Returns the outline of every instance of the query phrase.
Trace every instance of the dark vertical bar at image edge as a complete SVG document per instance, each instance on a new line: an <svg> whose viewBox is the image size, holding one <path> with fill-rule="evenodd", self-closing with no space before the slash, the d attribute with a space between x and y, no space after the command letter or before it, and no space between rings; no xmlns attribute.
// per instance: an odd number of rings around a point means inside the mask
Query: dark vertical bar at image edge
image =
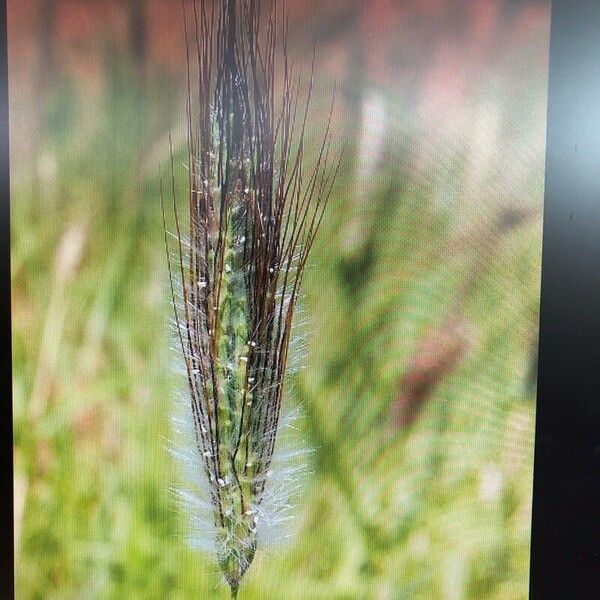
<svg viewBox="0 0 600 600"><path fill-rule="evenodd" d="M2 515L0 553L0 598L9 599L14 597L13 466L12 423L12 364L10 270L10 210L9 203L10 191L9 166L8 81L7 40L6 4L5 0L0 0L0 167L0 344L0 401L3 408L0 420L0 464L2 487L0 494L0 510Z"/></svg>
<svg viewBox="0 0 600 600"><path fill-rule="evenodd" d="M535 600L600 598L600 1L553 0L551 20L546 168L540 323L540 345L534 471L530 579L530 599Z"/></svg>

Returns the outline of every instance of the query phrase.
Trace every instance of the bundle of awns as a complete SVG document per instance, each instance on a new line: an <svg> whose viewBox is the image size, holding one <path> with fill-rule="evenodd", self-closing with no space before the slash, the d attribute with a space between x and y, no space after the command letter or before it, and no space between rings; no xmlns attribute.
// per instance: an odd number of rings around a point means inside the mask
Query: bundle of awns
<svg viewBox="0 0 600 600"><path fill-rule="evenodd" d="M189 185L186 215L178 211L172 158L171 167L175 243L165 232L178 348L181 353L188 390L176 426L188 437L175 452L184 462L190 489L178 492L194 525L193 544L213 550L234 598L262 540L270 537L268 529L284 519L289 508L285 486L295 481L293 466L273 459L282 420L282 400L294 317L303 273L337 173L337 164L329 166L329 124L309 166L304 152L312 83L312 75L299 101L301 84L292 82L287 53L287 24L278 15L276 1L270 2L268 14L261 15L259 0L216 0L212 3L201 2L184 12L188 53L187 136Z"/></svg>

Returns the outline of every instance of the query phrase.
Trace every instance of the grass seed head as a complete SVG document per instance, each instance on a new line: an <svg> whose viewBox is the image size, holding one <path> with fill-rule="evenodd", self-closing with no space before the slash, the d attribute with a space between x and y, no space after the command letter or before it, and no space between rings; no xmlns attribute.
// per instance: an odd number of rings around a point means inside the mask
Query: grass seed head
<svg viewBox="0 0 600 600"><path fill-rule="evenodd" d="M168 257L174 248L175 260L168 261L176 329L189 396L183 418L189 424L184 461L200 496L205 495L212 509L212 534L217 561L234 597L256 551L260 530L278 520L267 514L266 503L287 512L290 503L269 490L276 441L282 414L282 400L296 305L307 260L330 195L337 168L329 168L329 118L316 160L306 166L305 140L313 82L311 75L305 100L301 102L292 80L287 51L287 23L274 0L263 14L259 0L217 0L213 3L194 3L192 13L183 6L188 71L186 108L188 193L185 215L178 207L173 158L170 190L175 227L174 242L164 233ZM192 512L197 504L185 497Z"/></svg>

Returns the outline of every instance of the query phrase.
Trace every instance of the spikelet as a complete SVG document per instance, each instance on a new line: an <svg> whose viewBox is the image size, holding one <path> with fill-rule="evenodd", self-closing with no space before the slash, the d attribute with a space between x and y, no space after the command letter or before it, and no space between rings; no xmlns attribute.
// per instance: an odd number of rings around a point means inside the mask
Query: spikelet
<svg viewBox="0 0 600 600"><path fill-rule="evenodd" d="M305 137L312 86L312 74L304 101L299 101L300 84L292 85L287 53L287 22L279 26L276 0L270 3L269 14L262 18L258 0L216 0L209 8L204 1L193 5L193 17L183 9L188 56L187 135L189 186L187 216L178 214L173 163L171 158L171 189L175 227L174 245L167 236L164 197L161 189L167 256L175 248L169 267L177 342L182 354L187 394L176 423L189 442L174 452L183 460L192 491L178 495L193 523L195 546L213 551L235 598L240 582L252 562L259 544L270 537L269 529L287 517L286 486L276 487L277 470L282 469L281 482L295 481L276 458L275 447L282 420L282 398L296 304L307 259L330 195L339 165L328 167L330 111L321 146L310 166L305 165Z"/></svg>

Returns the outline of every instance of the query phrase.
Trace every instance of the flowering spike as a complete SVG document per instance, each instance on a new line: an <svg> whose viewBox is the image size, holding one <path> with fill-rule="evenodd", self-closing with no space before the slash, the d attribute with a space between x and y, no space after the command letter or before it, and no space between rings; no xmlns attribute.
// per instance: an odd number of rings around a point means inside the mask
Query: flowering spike
<svg viewBox="0 0 600 600"><path fill-rule="evenodd" d="M171 189L175 227L175 267L169 266L176 332L182 355L189 396L183 416L179 421L190 436L187 451L181 454L191 481L198 482L195 494L183 496L195 526L206 528L197 497L205 493L212 508L212 538L218 562L234 598L267 527L279 519L268 514L268 505L278 504L287 513L290 501L273 488L274 450L281 419L282 397L295 308L306 262L330 194L337 170L328 168L330 116L315 164L309 171L305 166L304 143L313 78L299 119L297 90L292 86L287 54L287 24L278 29L277 2L272 0L269 13L263 20L259 0L217 0L214 4L194 3L192 20L183 5L188 71L187 89L188 209L185 218L177 212L174 166L171 159ZM276 64L281 64L283 86L276 103ZM283 58L276 61L280 32ZM194 29L193 43L188 42L188 30ZM167 257L171 254L165 223Z"/></svg>

